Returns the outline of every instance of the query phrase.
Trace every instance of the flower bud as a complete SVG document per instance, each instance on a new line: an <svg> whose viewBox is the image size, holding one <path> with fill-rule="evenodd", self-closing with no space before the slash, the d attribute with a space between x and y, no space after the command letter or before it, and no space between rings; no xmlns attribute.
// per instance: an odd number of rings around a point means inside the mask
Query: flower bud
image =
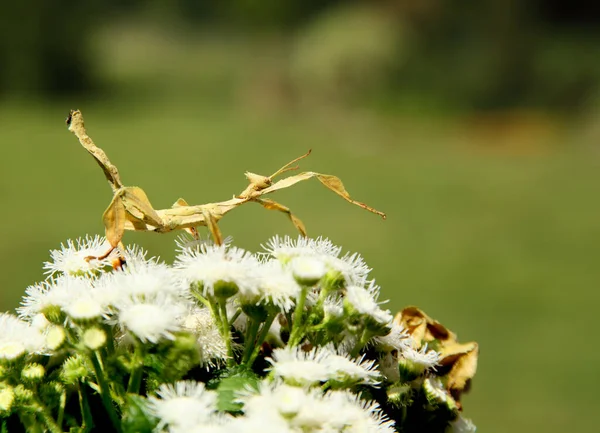
<svg viewBox="0 0 600 433"><path fill-rule="evenodd" d="M105 331L99 328L93 327L95 328L90 328L84 331L82 338L83 344L88 348L92 350L97 350L105 345L107 337Z"/></svg>
<svg viewBox="0 0 600 433"><path fill-rule="evenodd" d="M0 388L0 415L5 416L9 414L13 405L15 397L14 388L8 385L2 385Z"/></svg>
<svg viewBox="0 0 600 433"><path fill-rule="evenodd" d="M26 381L31 382L35 382L40 380L44 377L45 373L45 368L41 365L37 363L32 363L25 366L21 372L21 377Z"/></svg>
<svg viewBox="0 0 600 433"><path fill-rule="evenodd" d="M62 345L65 342L66 336L64 328L62 326L50 325L46 334L46 345L49 349L54 350L58 350Z"/></svg>

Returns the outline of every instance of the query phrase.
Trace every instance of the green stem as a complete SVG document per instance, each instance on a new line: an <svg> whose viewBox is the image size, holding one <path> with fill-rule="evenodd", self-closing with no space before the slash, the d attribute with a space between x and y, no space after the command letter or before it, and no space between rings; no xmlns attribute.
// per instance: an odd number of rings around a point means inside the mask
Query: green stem
<svg viewBox="0 0 600 433"><path fill-rule="evenodd" d="M202 304L207 307L210 308L212 304L204 297L194 290L194 291L191 292L194 297Z"/></svg>
<svg viewBox="0 0 600 433"><path fill-rule="evenodd" d="M260 322L253 319L248 319L250 320L247 326L246 334L244 342L245 347L244 352L241 363L246 364L250 358L252 351L255 346L254 345L258 331L260 326Z"/></svg>
<svg viewBox="0 0 600 433"><path fill-rule="evenodd" d="M366 329L364 329L360 339L359 340L356 344L352 351L350 352L351 357L355 358L360 354L360 350L364 347L373 335L373 334Z"/></svg>
<svg viewBox="0 0 600 433"><path fill-rule="evenodd" d="M135 346L133 357L133 368L129 380L127 390L128 393L139 394L141 386L143 373L143 366L144 350L143 346L140 342L136 341Z"/></svg>
<svg viewBox="0 0 600 433"><path fill-rule="evenodd" d="M62 427L64 417L64 413L66 405L66 391L64 388L63 390L60 397L59 413L58 411L57 424Z"/></svg>
<svg viewBox="0 0 600 433"><path fill-rule="evenodd" d="M232 346L232 338L229 323L227 318L226 301L224 299L219 301L218 305L219 307L220 318L222 330L222 335L226 346L228 357L227 365L230 367L234 366L235 364L234 356Z"/></svg>
<svg viewBox="0 0 600 433"><path fill-rule="evenodd" d="M79 381L77 387L79 398L79 403L82 419L82 423L81 427L84 432L89 430L94 426L93 419L87 398L86 390L82 389L82 385Z"/></svg>
<svg viewBox="0 0 600 433"><path fill-rule="evenodd" d="M251 356L247 364L251 367L256 359L258 355L263 342L266 338L277 313L271 313L262 325L260 333L257 339Z"/></svg>
<svg viewBox="0 0 600 433"><path fill-rule="evenodd" d="M238 308L232 317L229 321L229 325L230 327L233 326L234 323L241 314L242 313L242 309L240 308Z"/></svg>
<svg viewBox="0 0 600 433"><path fill-rule="evenodd" d="M94 370L98 384L100 387L100 393L103 404L115 429L118 433L122 433L121 423L111 399L109 387L104 375L99 352L95 351L90 357Z"/></svg>
<svg viewBox="0 0 600 433"><path fill-rule="evenodd" d="M110 355L114 354L115 350L113 333L112 331L112 327L110 326L106 326L105 325L104 330L107 336L107 340L106 349L108 354Z"/></svg>
<svg viewBox="0 0 600 433"><path fill-rule="evenodd" d="M302 335L301 336L302 320L304 311L304 307L306 299L308 292L308 287L303 286L295 308L292 329L288 344L288 345L293 346L297 345L300 342Z"/></svg>
<svg viewBox="0 0 600 433"><path fill-rule="evenodd" d="M52 433L63 433L62 429L53 418L48 408L36 399L35 398L31 407L36 413L43 421L46 426L48 431Z"/></svg>

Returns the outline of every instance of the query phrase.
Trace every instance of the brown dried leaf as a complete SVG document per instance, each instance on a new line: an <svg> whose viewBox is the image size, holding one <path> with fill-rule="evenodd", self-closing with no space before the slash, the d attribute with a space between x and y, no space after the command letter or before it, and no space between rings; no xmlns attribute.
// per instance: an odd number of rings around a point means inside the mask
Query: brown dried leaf
<svg viewBox="0 0 600 433"><path fill-rule="evenodd" d="M125 208L119 195L115 195L103 215L103 220L105 227L106 237L111 246L115 248L118 246L123 236L125 230L126 214Z"/></svg>
<svg viewBox="0 0 600 433"><path fill-rule="evenodd" d="M465 391L476 372L478 361L478 347L477 343L473 342L467 344L471 345L471 349L459 355L447 376L448 377L447 388L456 396L455 398L459 399L461 393Z"/></svg>
<svg viewBox="0 0 600 433"><path fill-rule="evenodd" d="M437 339L443 344L448 343L454 343L456 340L456 335L439 322L433 319L417 307L411 306L404 309L396 315L394 321L406 328L413 338L420 344L423 342L427 343Z"/></svg>
<svg viewBox="0 0 600 433"><path fill-rule="evenodd" d="M258 199L254 200L259 203L265 208L269 210L274 210L286 213L294 225L303 236L308 236L304 225L300 219L293 214L289 208L273 200L264 198L265 199Z"/></svg>

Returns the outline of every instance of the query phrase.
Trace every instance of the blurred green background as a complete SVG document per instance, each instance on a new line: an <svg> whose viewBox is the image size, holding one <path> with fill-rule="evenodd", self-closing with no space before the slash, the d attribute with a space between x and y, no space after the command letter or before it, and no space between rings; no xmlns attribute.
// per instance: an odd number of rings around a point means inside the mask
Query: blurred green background
<svg viewBox="0 0 600 433"><path fill-rule="evenodd" d="M600 6L583 2L496 0L279 1L225 0L219 2L115 0L78 2L33 0L0 4L0 166L1 302L3 309L14 309L27 286L43 278L41 264L65 239L104 232L100 217L112 195L99 169L66 128L63 121L71 108L82 109L90 135L120 169L124 183L142 186L156 208L168 207L180 196L195 204L228 199L245 188L244 170L267 174L312 147L313 155L301 163L304 169L339 175L354 197L388 213L387 222L348 204L313 181L279 193L273 198L291 207L302 218L312 236L322 235L366 258L393 311L414 303L458 333L461 340L480 342L480 367L471 393L465 397L465 413L485 432L595 432L599 380L593 366L600 361L592 318L599 304L600 258ZM255 251L273 234L296 234L283 216L248 204L222 220L222 232L233 236L236 245ZM174 235L127 233L125 242L138 243L170 262L174 255Z"/></svg>

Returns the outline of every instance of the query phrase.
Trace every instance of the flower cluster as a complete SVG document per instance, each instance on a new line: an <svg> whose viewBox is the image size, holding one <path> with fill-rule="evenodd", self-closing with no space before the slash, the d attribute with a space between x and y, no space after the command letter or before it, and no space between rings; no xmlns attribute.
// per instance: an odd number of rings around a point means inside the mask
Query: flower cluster
<svg viewBox="0 0 600 433"><path fill-rule="evenodd" d="M167 265L138 248L119 250L99 261L108 248L104 239L87 237L61 245L44 265L48 279L27 288L17 315L0 314L0 417L4 428L20 425L26 431L99 431L216 432L392 432L396 431L473 432L476 427L462 415L460 397L476 370L476 346L458 345L453 335L417 309L406 309L394 318L379 299L380 288L369 276L371 270L359 254L345 254L327 239L275 237L263 245L264 252L254 254L235 247L227 240L222 246L181 237L174 265Z"/></svg>

